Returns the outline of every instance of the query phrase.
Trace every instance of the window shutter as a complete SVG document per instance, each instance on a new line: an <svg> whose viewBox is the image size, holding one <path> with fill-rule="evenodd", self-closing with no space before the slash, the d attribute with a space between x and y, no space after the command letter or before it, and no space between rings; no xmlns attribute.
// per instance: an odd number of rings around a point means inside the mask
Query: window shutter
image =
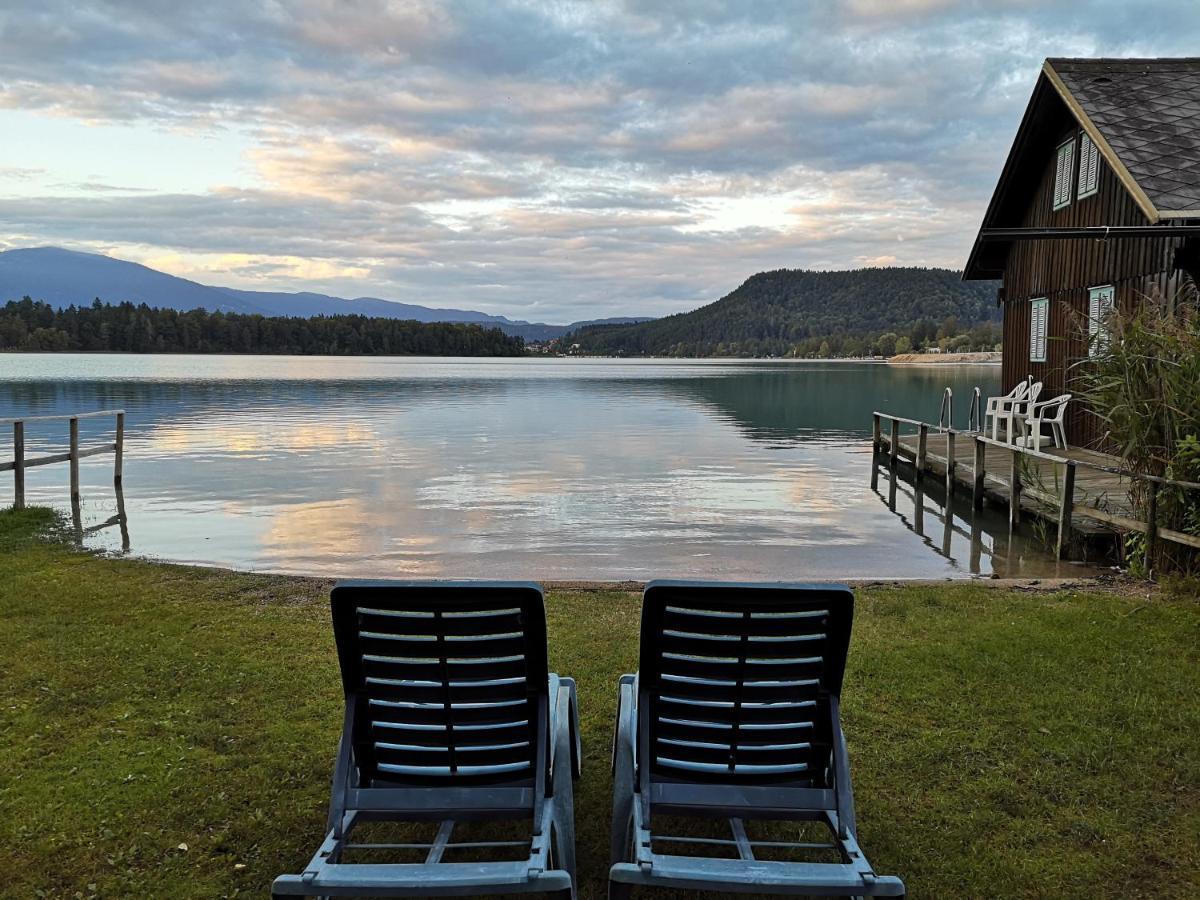
<svg viewBox="0 0 1200 900"><path fill-rule="evenodd" d="M1095 194L1098 188L1099 160L1099 151L1097 146L1086 133L1081 137L1079 178L1077 196L1081 198Z"/></svg>
<svg viewBox="0 0 1200 900"><path fill-rule="evenodd" d="M1112 285L1089 289L1089 355L1094 357L1103 354L1107 351L1110 340L1107 318L1114 308L1115 296L1115 289Z"/></svg>
<svg viewBox="0 0 1200 900"><path fill-rule="evenodd" d="M1049 302L1045 297L1031 301L1030 336L1030 362L1044 362L1046 357L1046 350Z"/></svg>
<svg viewBox="0 0 1200 900"><path fill-rule="evenodd" d="M1074 151L1075 141L1073 137L1058 147L1057 151L1055 181L1053 198L1054 208L1058 209L1070 204L1071 199L1071 178L1074 160Z"/></svg>

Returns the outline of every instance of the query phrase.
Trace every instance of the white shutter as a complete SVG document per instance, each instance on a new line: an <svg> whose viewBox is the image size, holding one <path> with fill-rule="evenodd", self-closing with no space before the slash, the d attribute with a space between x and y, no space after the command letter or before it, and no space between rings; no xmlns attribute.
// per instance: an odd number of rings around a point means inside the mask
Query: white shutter
<svg viewBox="0 0 1200 900"><path fill-rule="evenodd" d="M1099 162L1099 153L1098 148L1088 135L1084 134L1081 138L1079 172L1079 178L1077 196L1083 198L1096 193L1098 188Z"/></svg>
<svg viewBox="0 0 1200 900"><path fill-rule="evenodd" d="M1075 156L1074 151L1075 141L1073 137L1057 148L1056 167L1053 201L1054 209L1058 209L1070 204L1072 187L1071 180Z"/></svg>
<svg viewBox="0 0 1200 900"><path fill-rule="evenodd" d="M1112 285L1093 288L1089 290L1089 355L1094 357L1103 354L1108 349L1110 337L1106 319L1114 308L1115 290Z"/></svg>
<svg viewBox="0 0 1200 900"><path fill-rule="evenodd" d="M1030 333L1030 362L1044 362L1046 358L1046 350L1049 302L1047 298L1039 298L1031 301Z"/></svg>

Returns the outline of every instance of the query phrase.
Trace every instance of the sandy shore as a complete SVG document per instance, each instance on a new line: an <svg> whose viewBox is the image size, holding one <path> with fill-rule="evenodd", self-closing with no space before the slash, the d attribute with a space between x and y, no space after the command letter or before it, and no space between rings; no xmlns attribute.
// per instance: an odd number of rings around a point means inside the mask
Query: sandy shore
<svg viewBox="0 0 1200 900"><path fill-rule="evenodd" d="M914 353L899 354L888 359L888 363L893 364L912 365L999 364L1001 360L1001 353L997 351L985 352L949 353L938 354Z"/></svg>

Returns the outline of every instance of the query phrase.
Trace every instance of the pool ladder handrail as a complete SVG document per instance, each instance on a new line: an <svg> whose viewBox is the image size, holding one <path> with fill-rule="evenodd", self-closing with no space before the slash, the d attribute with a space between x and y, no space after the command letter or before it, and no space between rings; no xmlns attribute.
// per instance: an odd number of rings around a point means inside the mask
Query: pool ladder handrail
<svg viewBox="0 0 1200 900"><path fill-rule="evenodd" d="M940 403L937 427L939 431L943 432L953 428L953 391L951 387L947 386L944 390Z"/></svg>
<svg viewBox="0 0 1200 900"><path fill-rule="evenodd" d="M975 386L973 390L972 398L969 412L967 430L972 433L981 433L983 426L983 418L982 397L980 387Z"/></svg>

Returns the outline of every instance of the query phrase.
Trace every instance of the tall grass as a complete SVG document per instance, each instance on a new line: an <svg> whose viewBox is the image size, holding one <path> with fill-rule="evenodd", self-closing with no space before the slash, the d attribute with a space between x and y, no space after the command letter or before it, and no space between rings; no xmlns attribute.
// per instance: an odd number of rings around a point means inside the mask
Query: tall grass
<svg viewBox="0 0 1200 900"><path fill-rule="evenodd" d="M1144 297L1133 309L1115 309L1106 316L1099 333L1091 338L1092 357L1075 365L1076 388L1104 424L1104 440L1120 457L1124 466L1133 471L1183 481L1200 481L1200 320L1194 291L1168 298ZM1200 536L1200 491L1164 487L1158 495L1158 521L1161 526ZM1182 546L1159 541L1155 559L1137 560L1147 571L1200 571L1198 554ZM1131 481L1133 506L1145 515L1149 494L1146 481ZM1136 542L1143 553L1145 542Z"/></svg>

